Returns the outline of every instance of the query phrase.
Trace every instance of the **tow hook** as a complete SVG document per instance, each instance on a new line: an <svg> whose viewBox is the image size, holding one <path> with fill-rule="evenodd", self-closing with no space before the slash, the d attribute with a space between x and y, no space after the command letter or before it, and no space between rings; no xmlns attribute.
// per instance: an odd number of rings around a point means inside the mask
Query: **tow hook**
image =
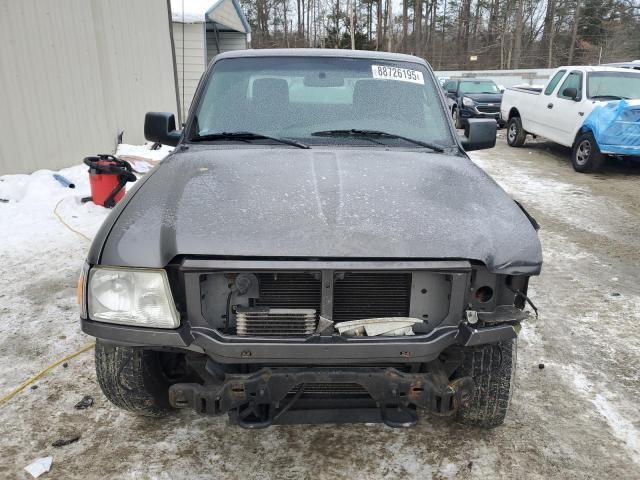
<svg viewBox="0 0 640 480"><path fill-rule="evenodd" d="M477 323L478 321L478 316L477 311L473 310L466 310L466 314L467 322L472 325Z"/></svg>

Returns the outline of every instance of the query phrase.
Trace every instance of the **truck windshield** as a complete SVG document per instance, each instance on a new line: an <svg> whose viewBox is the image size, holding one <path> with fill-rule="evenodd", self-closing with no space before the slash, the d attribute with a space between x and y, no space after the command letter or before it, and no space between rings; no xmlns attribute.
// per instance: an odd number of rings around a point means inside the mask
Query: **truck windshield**
<svg viewBox="0 0 640 480"><path fill-rule="evenodd" d="M496 84L492 81L488 80L479 80L477 81L461 81L459 89L460 93L467 94L497 93L500 93L500 91Z"/></svg>
<svg viewBox="0 0 640 480"><path fill-rule="evenodd" d="M195 110L189 137L193 141L233 139L228 133L244 132L282 139L294 139L305 144L351 144L396 146L421 148L420 143L441 146L453 146L453 140L440 100L439 91L425 67L416 63L371 59L316 57L248 57L224 59L216 62ZM225 132L225 136L214 135Z"/></svg>
<svg viewBox="0 0 640 480"><path fill-rule="evenodd" d="M640 99L640 73L630 72L593 72L588 75L587 86L588 98L621 99Z"/></svg>

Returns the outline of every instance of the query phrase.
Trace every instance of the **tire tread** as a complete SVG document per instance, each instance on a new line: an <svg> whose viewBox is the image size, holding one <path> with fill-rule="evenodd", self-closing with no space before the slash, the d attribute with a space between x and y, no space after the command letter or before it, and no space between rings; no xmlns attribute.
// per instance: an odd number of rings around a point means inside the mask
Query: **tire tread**
<svg viewBox="0 0 640 480"><path fill-rule="evenodd" d="M508 122L506 127L507 131L507 141L510 147L522 147L525 143L527 134L522 125L520 117L516 116L510 118ZM510 143L508 135L511 123L515 123L517 130L516 137L514 141Z"/></svg>
<svg viewBox="0 0 640 480"><path fill-rule="evenodd" d="M500 425L504 422L508 408L512 391L516 365L516 339L513 340L485 345L477 348L471 349L466 353L462 366L459 370L460 376L470 376L474 379L475 387L470 401L458 411L457 418L459 422L469 425L487 428L493 428Z"/></svg>
<svg viewBox="0 0 640 480"><path fill-rule="evenodd" d="M158 417L167 415L171 410L168 400L168 385L162 373L158 353L140 348L106 345L97 340L95 350L95 363L98 382L107 399L116 406L136 414L145 416Z"/></svg>

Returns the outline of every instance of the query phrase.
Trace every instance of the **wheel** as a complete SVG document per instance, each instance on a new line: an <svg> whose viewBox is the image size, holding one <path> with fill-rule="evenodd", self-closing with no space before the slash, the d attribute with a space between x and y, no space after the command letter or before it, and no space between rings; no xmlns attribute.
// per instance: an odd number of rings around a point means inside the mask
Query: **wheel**
<svg viewBox="0 0 640 480"><path fill-rule="evenodd" d="M457 108L454 108L452 112L452 116L454 124L456 129L462 129L463 127Z"/></svg>
<svg viewBox="0 0 640 480"><path fill-rule="evenodd" d="M475 384L473 394L468 403L460 408L456 415L457 420L467 425L488 428L497 427L503 423L507 412L515 376L517 343L516 338L508 341L485 345L470 349L465 352L465 358L462 365L458 370L456 377L471 376Z"/></svg>
<svg viewBox="0 0 640 480"><path fill-rule="evenodd" d="M572 164L575 171L583 173L594 172L601 170L605 160L605 156L600 151L596 141L591 132L584 132L578 136L574 144L572 155Z"/></svg>
<svg viewBox="0 0 640 480"><path fill-rule="evenodd" d="M109 401L121 408L139 415L156 417L167 415L172 409L169 403L168 396L169 383L163 373L160 353L140 348L110 345L97 340L95 348L95 363L98 382L103 392Z"/></svg>
<svg viewBox="0 0 640 480"><path fill-rule="evenodd" d="M522 126L520 117L512 117L507 124L507 141L510 147L520 147L524 145L526 138L526 133Z"/></svg>

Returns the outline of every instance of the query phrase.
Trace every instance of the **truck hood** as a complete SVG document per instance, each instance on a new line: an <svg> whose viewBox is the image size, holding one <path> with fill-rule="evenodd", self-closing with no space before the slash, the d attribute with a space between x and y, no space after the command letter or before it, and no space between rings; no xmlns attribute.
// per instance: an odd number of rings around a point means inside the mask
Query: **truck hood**
<svg viewBox="0 0 640 480"><path fill-rule="evenodd" d="M479 103L491 103L500 104L502 100L502 93L493 93L491 94L465 94L462 96L468 97L475 101Z"/></svg>
<svg viewBox="0 0 640 480"><path fill-rule="evenodd" d="M125 266L163 267L178 255L245 257L384 259L465 259L479 261L496 273L535 274L540 271L542 257L538 236L531 223L514 201L483 171L465 157L381 148L341 148L304 150L292 148L208 148L199 146L171 155L129 194L98 234L93 247L94 263Z"/></svg>

